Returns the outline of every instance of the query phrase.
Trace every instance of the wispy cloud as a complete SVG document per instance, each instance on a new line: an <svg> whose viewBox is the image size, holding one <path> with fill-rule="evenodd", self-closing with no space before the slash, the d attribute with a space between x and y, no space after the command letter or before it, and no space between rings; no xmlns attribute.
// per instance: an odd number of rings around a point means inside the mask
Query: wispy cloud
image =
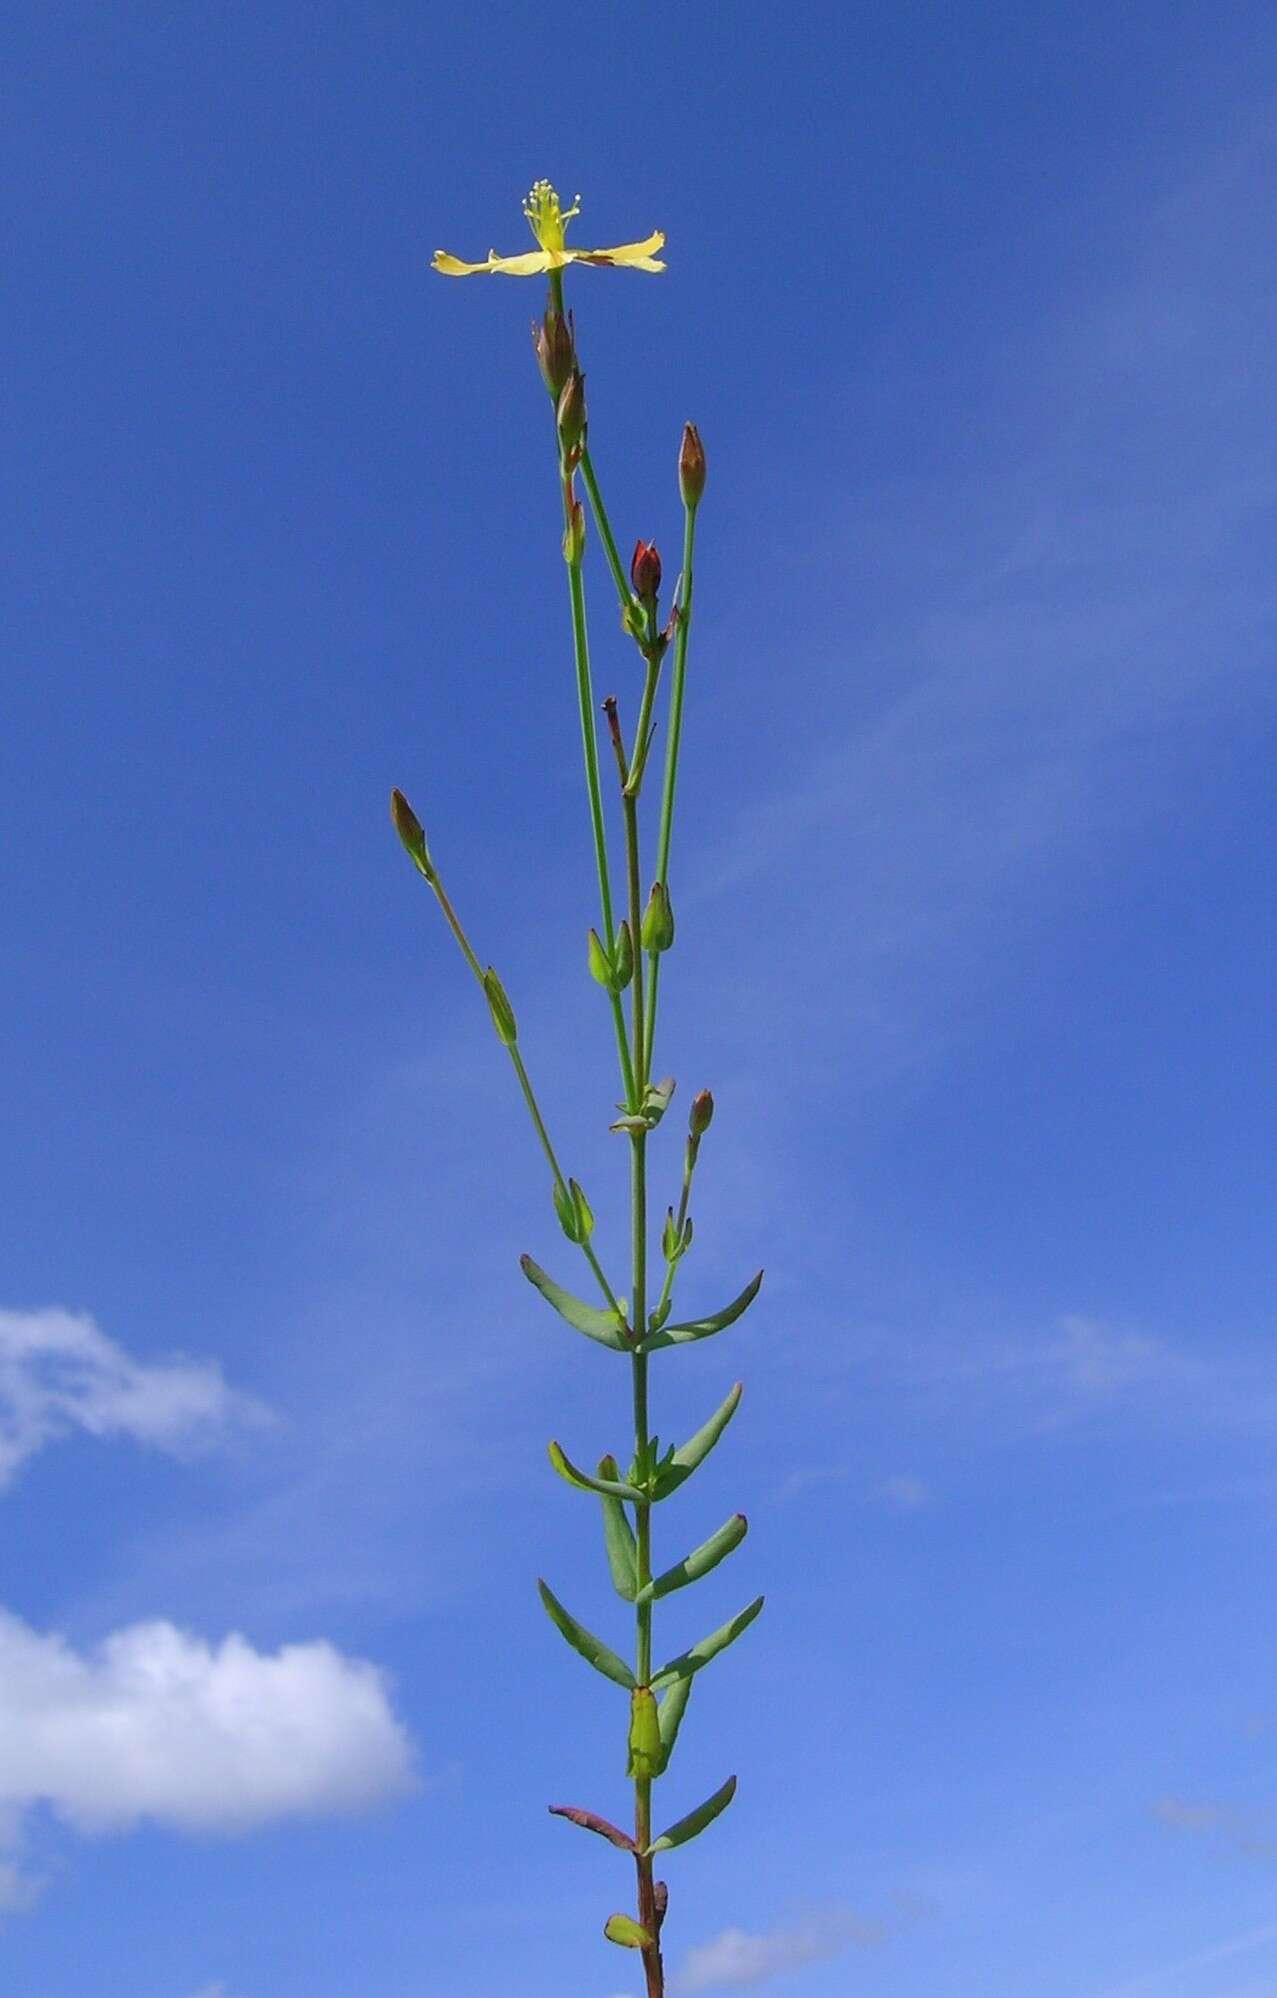
<svg viewBox="0 0 1277 1998"><path fill-rule="evenodd" d="M405 1730L393 1713L385 1678L373 1664L346 1657L323 1639L287 1645L269 1655L235 1634L214 1646L161 1620L121 1629L87 1655L0 1610L0 1822L19 1827L23 1812L42 1804L81 1834L122 1833L144 1820L181 1831L235 1833L277 1819L364 1808L405 1791L413 1781L414 1753Z"/></svg>
<svg viewBox="0 0 1277 1998"><path fill-rule="evenodd" d="M28 1312L0 1309L0 1484L10 1481L24 1462L49 1442L77 1431L100 1437L121 1437L177 1453L206 1441L231 1424L268 1420L262 1404L228 1387L217 1364L176 1355L148 1363L135 1359L101 1330L91 1316L50 1307Z"/></svg>
<svg viewBox="0 0 1277 1998"><path fill-rule="evenodd" d="M1270 1861L1277 1857L1277 1839L1266 1815L1249 1808L1217 1800L1201 1799L1192 1800L1172 1795L1156 1799L1151 1808L1158 1821L1172 1830L1205 1839L1212 1845L1246 1858Z"/></svg>
<svg viewBox="0 0 1277 1998"><path fill-rule="evenodd" d="M837 1956L851 1946L870 1946L884 1941L887 1932L884 1924L866 1921L848 1908L836 1907L812 1912L794 1925L758 1935L733 1927L687 1953L674 1987L686 1994L743 1988L760 1984L786 1972Z"/></svg>

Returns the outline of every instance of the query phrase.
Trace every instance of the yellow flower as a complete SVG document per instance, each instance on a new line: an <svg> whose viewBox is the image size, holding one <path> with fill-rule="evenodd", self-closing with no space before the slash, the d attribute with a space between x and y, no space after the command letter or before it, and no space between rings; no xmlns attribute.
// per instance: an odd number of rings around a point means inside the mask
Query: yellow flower
<svg viewBox="0 0 1277 1998"><path fill-rule="evenodd" d="M533 187L522 208L540 248L533 252L503 258L492 251L483 263L466 263L444 251L436 251L432 266L444 275L461 276L490 272L519 276L532 276L561 269L575 262L609 266L625 266L659 273L666 266L653 254L664 246L665 236L658 230L642 241L604 250L582 250L565 248L565 224L579 213L579 195L571 208L562 210L558 194L548 181L540 180Z"/></svg>

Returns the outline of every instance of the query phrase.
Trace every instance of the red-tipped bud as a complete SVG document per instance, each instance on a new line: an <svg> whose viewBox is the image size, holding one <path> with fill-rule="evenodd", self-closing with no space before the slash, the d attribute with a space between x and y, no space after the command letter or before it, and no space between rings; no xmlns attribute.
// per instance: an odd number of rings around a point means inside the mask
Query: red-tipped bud
<svg viewBox="0 0 1277 1998"><path fill-rule="evenodd" d="M693 510L699 503L704 491L706 480L706 457L697 427L688 422L684 429L679 458L679 480L681 497L685 506Z"/></svg>
<svg viewBox="0 0 1277 1998"><path fill-rule="evenodd" d="M557 400L573 370L575 361L574 331L570 315L566 317L549 305L543 323L534 322L532 330L534 349L541 374L547 390Z"/></svg>
<svg viewBox="0 0 1277 1998"><path fill-rule="evenodd" d="M689 1128L691 1136L698 1139L708 1130L714 1114L714 1100L710 1091L706 1089L699 1092L694 1098L690 1107L689 1120Z"/></svg>
<svg viewBox="0 0 1277 1998"><path fill-rule="evenodd" d="M631 565L631 582L637 596L644 601L654 601L660 588L662 573L661 559L656 545L647 543L640 539L636 543Z"/></svg>
<svg viewBox="0 0 1277 1998"><path fill-rule="evenodd" d="M587 416L583 374L573 366L560 392L557 405L557 422L560 445L566 455L575 452L584 441L587 429Z"/></svg>

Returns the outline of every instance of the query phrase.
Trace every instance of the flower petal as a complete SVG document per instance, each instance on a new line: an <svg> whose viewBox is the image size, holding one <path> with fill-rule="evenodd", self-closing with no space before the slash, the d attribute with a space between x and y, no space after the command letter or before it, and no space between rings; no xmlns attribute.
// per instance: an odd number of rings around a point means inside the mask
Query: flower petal
<svg viewBox="0 0 1277 1998"><path fill-rule="evenodd" d="M666 239L663 232L656 231L643 241L595 251L577 251L578 259L592 264L639 268L651 271L662 271L666 264L656 259L654 253L663 247Z"/></svg>
<svg viewBox="0 0 1277 1998"><path fill-rule="evenodd" d="M561 253L543 250L503 258L492 253L488 267L495 272L517 276L531 276L543 273L569 260Z"/></svg>
<svg viewBox="0 0 1277 1998"><path fill-rule="evenodd" d="M466 263L444 251L436 250L432 260L433 268L445 275L460 276L488 272L492 267L491 257L487 261L479 263Z"/></svg>

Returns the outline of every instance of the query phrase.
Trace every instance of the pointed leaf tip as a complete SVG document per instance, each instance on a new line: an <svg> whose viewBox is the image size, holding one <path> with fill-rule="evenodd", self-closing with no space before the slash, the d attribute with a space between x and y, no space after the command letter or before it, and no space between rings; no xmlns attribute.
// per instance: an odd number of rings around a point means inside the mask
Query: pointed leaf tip
<svg viewBox="0 0 1277 1998"><path fill-rule="evenodd" d="M548 1806L550 1814L557 1815L606 1839L619 1849L631 1852L638 1850L635 1840L628 1834L597 1814L578 1807L556 1806Z"/></svg>
<svg viewBox="0 0 1277 1998"><path fill-rule="evenodd" d="M648 1847L644 1856L649 1857L688 1842L706 1828L728 1807L736 1792L737 1780L734 1774L707 1800L673 1825Z"/></svg>

